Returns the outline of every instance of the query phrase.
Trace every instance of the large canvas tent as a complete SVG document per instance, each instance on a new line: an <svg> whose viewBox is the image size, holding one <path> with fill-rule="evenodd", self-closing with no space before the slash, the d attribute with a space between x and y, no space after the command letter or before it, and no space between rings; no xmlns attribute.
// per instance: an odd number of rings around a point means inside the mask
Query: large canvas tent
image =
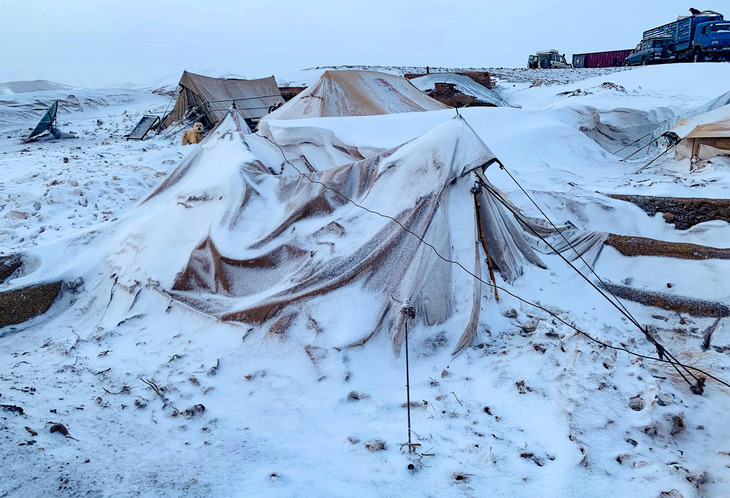
<svg viewBox="0 0 730 498"><path fill-rule="evenodd" d="M297 119L311 117L362 116L421 111L441 110L450 108L424 94L405 78L382 72L358 70L330 70L324 72L318 80L280 108L270 114L266 119Z"/></svg>
<svg viewBox="0 0 730 498"><path fill-rule="evenodd" d="M315 172L304 172L286 156L299 157L294 139L283 149L262 136L246 134L244 121L232 112L147 198L116 222L20 255L21 260L33 262L17 270L0 292L10 292L47 282L84 282L78 285L58 285L61 294L89 290L93 295L75 300L77 307L94 308L114 320L114 310L133 313L138 293L151 286L178 301L222 320L264 325L275 337L310 334L335 347L358 346L377 336L388 336L397 351L402 344L403 306L416 309L416 326L428 327L449 322L454 353L473 343L485 293L480 282L490 278L484 267L485 250L480 233L485 233L489 254L506 281L517 279L527 264L545 267L537 252L552 253L541 238L552 239L552 246L572 259L576 256L548 225L526 217L489 183L484 170L498 159L461 116L450 119L417 138L399 146L335 167L326 159L314 165ZM607 237L603 233L580 231L563 225L563 234L590 263Z"/></svg>
<svg viewBox="0 0 730 498"><path fill-rule="evenodd" d="M255 80L215 78L184 71L179 83L179 94L173 110L163 119L161 127L164 129L173 123L187 117L202 122L206 126L211 127L217 125L227 112L234 103L240 115L246 119L258 119L269 113L270 107L284 102L275 80L273 76Z"/></svg>

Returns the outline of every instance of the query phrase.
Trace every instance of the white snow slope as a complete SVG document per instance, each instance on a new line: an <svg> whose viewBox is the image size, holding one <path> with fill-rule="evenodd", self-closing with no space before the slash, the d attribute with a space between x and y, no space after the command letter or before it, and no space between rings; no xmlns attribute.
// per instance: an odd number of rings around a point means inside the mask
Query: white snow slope
<svg viewBox="0 0 730 498"><path fill-rule="evenodd" d="M179 131L138 142L123 139L145 112L162 114L170 99L139 91L74 89L75 100L62 90L9 96L0 104L0 255L28 250L55 254L58 261L78 259L73 247L114 255L100 265L90 257L87 279L101 282L76 299L24 324L0 329L0 497L23 496L658 496L725 496L730 485L730 390L709 379L703 396L695 395L669 365L599 346L540 310L484 286L480 327L475 344L453 358L450 325L417 328L409 335L411 419L416 455L408 455L404 351L395 356L387 337L375 338L361 348L334 348L326 329L320 334L303 328L285 337L268 334L270 323L252 327L217 320L167 298L144 278L154 266L168 276L180 271L190 251L171 237L177 218L161 226L156 239L170 242L141 262L126 256L145 249L154 241L135 237L135 227L151 223L137 203L195 148L182 148ZM500 79L497 89L514 108L473 108L459 112L554 222L571 221L576 227L730 248L730 223L709 221L683 232L632 205L605 197L607 193L729 198L730 160L716 158L691 174L688 163L663 157L639 174L633 173L662 151L653 148L623 162L606 145L627 144L646 133L621 128L621 123L642 120L646 126L689 113L729 90L730 64L702 63L631 69L586 79L580 69L567 74L568 83L531 85L527 79L546 81L545 71L519 72L519 80ZM653 358L656 352L637 329L556 256L544 256L548 269L530 268L510 286L497 275L497 283L516 294L541 305L598 339ZM627 257L605 247L594 269L614 283L728 303L728 260L689 261L655 257ZM703 332L716 321L624 302L627 309L677 357L730 381L730 329L727 317L718 320L710 349L702 352ZM448 110L380 116L267 122L274 137L292 128L318 127L363 152L391 148L420 135L455 116ZM58 98L69 102L59 110L59 128L77 133L79 139L21 142L43 113L31 110ZM250 152L223 145L209 163L210 176L200 178L200 189L227 195L236 176L227 164ZM486 176L528 215L541 215L507 173L492 165ZM602 121L618 114L628 118L611 122L618 132L600 146L575 116L595 113ZM333 296L331 313L356 321L370 309L356 296ZM191 220L190 233L204 232L221 214ZM114 276L138 272L139 280L114 284ZM131 231L127 240L95 235L120 233L120 225ZM68 437L49 429L59 422L69 430ZM184 412L200 403L205 412Z"/></svg>

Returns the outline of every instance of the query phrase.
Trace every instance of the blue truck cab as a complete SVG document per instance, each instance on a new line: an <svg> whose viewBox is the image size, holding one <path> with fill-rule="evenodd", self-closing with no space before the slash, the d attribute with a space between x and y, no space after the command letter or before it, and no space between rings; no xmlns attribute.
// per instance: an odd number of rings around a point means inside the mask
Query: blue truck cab
<svg viewBox="0 0 730 498"><path fill-rule="evenodd" d="M730 21L713 21L704 23L698 25L695 32L693 51L692 57L694 61L711 60L730 60Z"/></svg>
<svg viewBox="0 0 730 498"><path fill-rule="evenodd" d="M692 16L680 16L676 21L645 31L643 35L644 40L659 38L672 38L676 50L676 60L681 61L730 60L730 21L725 21L723 15L717 12L708 10L702 11L695 9L690 9Z"/></svg>

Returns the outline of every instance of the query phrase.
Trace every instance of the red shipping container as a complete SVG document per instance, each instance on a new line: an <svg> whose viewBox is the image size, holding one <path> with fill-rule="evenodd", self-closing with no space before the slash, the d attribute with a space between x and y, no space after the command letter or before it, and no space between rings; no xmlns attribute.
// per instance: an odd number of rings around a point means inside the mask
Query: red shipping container
<svg viewBox="0 0 730 498"><path fill-rule="evenodd" d="M628 49L624 50L618 50L598 52L578 54L574 54L572 60L574 68L593 68L619 66L623 65L626 57L631 53L632 49Z"/></svg>

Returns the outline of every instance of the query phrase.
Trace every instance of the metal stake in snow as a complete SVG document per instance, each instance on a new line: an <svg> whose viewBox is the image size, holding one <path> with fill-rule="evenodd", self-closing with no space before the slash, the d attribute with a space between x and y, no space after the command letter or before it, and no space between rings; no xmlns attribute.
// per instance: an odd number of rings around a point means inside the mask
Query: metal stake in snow
<svg viewBox="0 0 730 498"><path fill-rule="evenodd" d="M409 453L413 453L413 446L411 438L411 427L410 404L409 368L408 332L408 321L415 318L416 314L414 308L410 306L406 306L401 309L402 314L406 315L406 318L404 322L405 328L405 348L406 370L406 380L407 402L407 413L408 435L408 445Z"/></svg>

